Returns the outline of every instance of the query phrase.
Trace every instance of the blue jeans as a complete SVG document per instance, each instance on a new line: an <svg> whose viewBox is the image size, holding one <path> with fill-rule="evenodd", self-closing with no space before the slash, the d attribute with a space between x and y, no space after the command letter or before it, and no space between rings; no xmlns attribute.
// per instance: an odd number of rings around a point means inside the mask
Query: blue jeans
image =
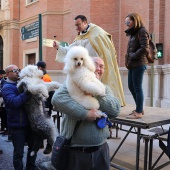
<svg viewBox="0 0 170 170"><path fill-rule="evenodd" d="M30 156L31 150L32 152L32 148L34 141L34 135L30 127L26 127L28 128L10 128L10 129L12 140L13 145L14 149L13 154L13 161L14 169L17 170L22 170L24 169L23 164L23 159L22 161L24 154L24 148L26 142L28 146L27 158L26 165L26 169L29 170L34 170L36 166L35 167L36 153L34 156Z"/></svg>
<svg viewBox="0 0 170 170"><path fill-rule="evenodd" d="M142 66L137 67L129 70L128 73L128 87L133 97L136 104L136 112L141 113L142 113L143 109L143 104L144 98L142 86L144 72L146 69L147 68L146 65L142 65Z"/></svg>

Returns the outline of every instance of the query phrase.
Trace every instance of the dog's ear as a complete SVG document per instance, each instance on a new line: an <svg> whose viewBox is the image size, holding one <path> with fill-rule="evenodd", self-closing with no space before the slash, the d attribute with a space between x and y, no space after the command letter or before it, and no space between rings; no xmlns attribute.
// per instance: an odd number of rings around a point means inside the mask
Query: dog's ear
<svg viewBox="0 0 170 170"><path fill-rule="evenodd" d="M95 72L95 65L91 57L89 55L85 57L84 60L83 65L89 69L90 71Z"/></svg>
<svg viewBox="0 0 170 170"><path fill-rule="evenodd" d="M32 69L29 64L28 66L27 64L27 66L23 68L19 74L19 75L21 79L25 77L32 77Z"/></svg>
<svg viewBox="0 0 170 170"><path fill-rule="evenodd" d="M74 71L75 69L75 63L74 58L70 57L72 56L67 55L65 59L65 65L63 71L65 73L70 73Z"/></svg>

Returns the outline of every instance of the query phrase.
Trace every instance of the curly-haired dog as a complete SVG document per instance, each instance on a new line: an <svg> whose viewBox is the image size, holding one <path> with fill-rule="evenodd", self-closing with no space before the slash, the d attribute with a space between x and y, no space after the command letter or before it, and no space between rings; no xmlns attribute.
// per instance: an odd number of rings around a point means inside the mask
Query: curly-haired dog
<svg viewBox="0 0 170 170"><path fill-rule="evenodd" d="M87 50L83 47L79 46L75 46L70 49L67 54L65 59L65 63L64 72L67 73L66 86L70 95L75 101L83 106L87 109L99 109L99 104L97 100L94 96L100 95L103 96L105 95L105 87L101 81L97 79L95 73L94 75L95 70L95 66L93 61L89 55Z"/></svg>
<svg viewBox="0 0 170 170"><path fill-rule="evenodd" d="M20 75L21 80L19 82L17 86L20 92L25 91L26 91L32 94L32 97L24 104L24 108L27 113L32 129L35 133L36 134L35 139L35 141L33 149L31 153L31 155L33 155L38 152L39 149L43 139L47 139L49 144L52 146L56 138L56 128L53 122L49 116L48 118L45 109L44 102L48 96L48 92L53 90L59 88L60 84L56 82L51 82L45 83L41 78L43 77L43 73L42 71L37 69L37 66L32 65L28 65L28 66L21 70Z"/></svg>
<svg viewBox="0 0 170 170"><path fill-rule="evenodd" d="M33 65L27 65L26 67L22 69L19 75L20 76L20 80L17 86L19 87L22 82L25 82L26 86L27 84L28 90L29 92L34 95L35 94L39 94L46 98L48 97L48 92L58 88L60 87L60 84L57 82L45 82L42 80L43 74L42 70L38 70L37 66Z"/></svg>

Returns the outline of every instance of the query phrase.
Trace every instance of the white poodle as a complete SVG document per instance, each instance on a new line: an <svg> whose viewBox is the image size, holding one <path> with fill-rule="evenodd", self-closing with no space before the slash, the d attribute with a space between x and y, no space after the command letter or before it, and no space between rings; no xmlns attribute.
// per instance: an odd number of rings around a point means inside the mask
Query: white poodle
<svg viewBox="0 0 170 170"><path fill-rule="evenodd" d="M83 47L79 46L73 46L68 52L65 59L65 63L64 72L67 73L66 86L70 95L75 101L83 106L87 109L99 109L99 104L97 100L94 96L101 95L99 96L104 96L105 94L105 87L101 81L96 78L95 71L95 66L93 61L89 55L88 51Z"/></svg>
<svg viewBox="0 0 170 170"><path fill-rule="evenodd" d="M38 151L43 140L43 139L47 139L49 144L52 146L56 138L57 132L56 133L56 128L52 120L49 116L47 117L44 104L47 97L48 97L48 93L49 91L53 91L58 88L59 88L60 84L56 82L50 82L46 83L41 79L43 76L43 72L40 70L38 70L37 66L31 65L27 66L21 70L20 74L20 80L17 86L20 92L26 91L32 94L31 98L24 104L24 108L28 116L28 118L30 122L32 130L34 131L36 135L35 137L35 141L31 155L32 156Z"/></svg>

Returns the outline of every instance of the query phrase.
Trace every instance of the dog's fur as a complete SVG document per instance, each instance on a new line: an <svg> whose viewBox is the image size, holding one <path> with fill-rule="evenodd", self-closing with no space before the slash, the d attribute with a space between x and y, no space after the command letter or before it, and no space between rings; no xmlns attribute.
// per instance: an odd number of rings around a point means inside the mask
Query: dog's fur
<svg viewBox="0 0 170 170"><path fill-rule="evenodd" d="M37 94L43 95L41 96L47 98L48 98L48 92L58 88L62 85L57 82L45 82L42 80L43 74L42 70L38 70L38 67L34 65L27 65L26 67L22 69L19 75L20 76L20 80L17 86L19 87L24 81L27 86L29 92L34 95Z"/></svg>
<svg viewBox="0 0 170 170"><path fill-rule="evenodd" d="M33 149L31 153L32 157L35 153L37 153L43 140L43 139L47 139L50 145L52 146L56 138L56 128L53 122L50 117L47 117L47 115L45 111L45 107L44 105L45 101L48 96L48 92L56 89L59 88L60 84L56 82L51 82L45 83L41 78L43 77L43 73L42 71L37 69L37 66L31 65L29 65L20 71L20 80L17 86L20 92L27 91L27 92L32 94L32 97L24 104L24 108L27 113L32 129L35 133L35 141Z"/></svg>
<svg viewBox="0 0 170 170"><path fill-rule="evenodd" d="M87 109L99 109L99 104L97 100L94 96L101 95L99 96L104 96L105 94L105 87L101 81L97 79L95 73L94 75L95 70L95 66L93 61L89 55L87 50L83 47L79 46L75 46L70 49L67 54L65 59L65 63L64 72L67 73L66 86L70 95L75 101L83 106Z"/></svg>

